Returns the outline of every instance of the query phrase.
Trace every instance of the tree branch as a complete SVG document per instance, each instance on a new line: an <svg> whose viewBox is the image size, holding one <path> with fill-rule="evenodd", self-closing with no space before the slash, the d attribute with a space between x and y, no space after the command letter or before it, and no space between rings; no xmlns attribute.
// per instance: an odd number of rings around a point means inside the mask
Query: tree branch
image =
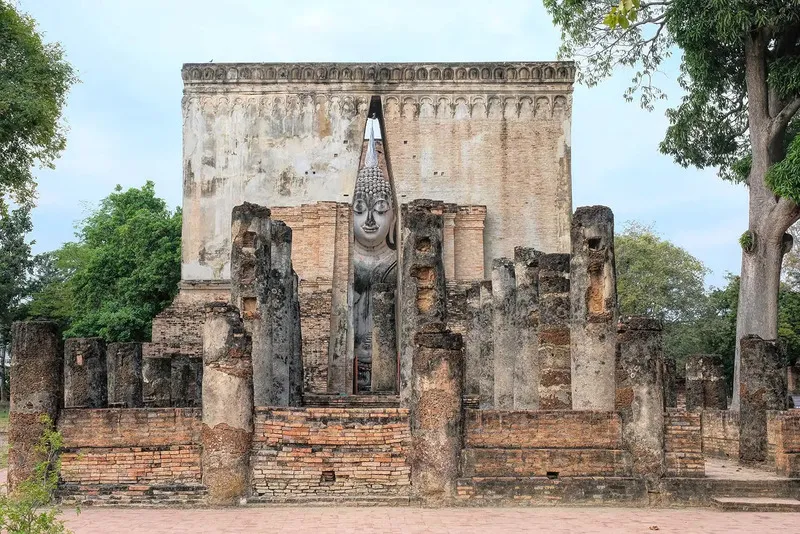
<svg viewBox="0 0 800 534"><path fill-rule="evenodd" d="M770 127L770 136L774 138L774 136L780 134L785 129L789 122L800 109L800 97L796 97L795 99L786 104L776 116L771 120Z"/></svg>
<svg viewBox="0 0 800 534"><path fill-rule="evenodd" d="M770 215L773 220L773 224L768 225L778 231L781 237L787 231L790 226L800 219L800 207L796 203L789 199L784 197L780 197Z"/></svg>

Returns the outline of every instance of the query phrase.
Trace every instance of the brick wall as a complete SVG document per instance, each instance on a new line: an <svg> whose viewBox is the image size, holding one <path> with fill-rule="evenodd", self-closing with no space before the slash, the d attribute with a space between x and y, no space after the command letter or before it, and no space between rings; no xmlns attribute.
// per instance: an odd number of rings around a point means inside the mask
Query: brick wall
<svg viewBox="0 0 800 534"><path fill-rule="evenodd" d="M702 451L705 456L739 459L739 413L723 410L706 409L702 411Z"/></svg>
<svg viewBox="0 0 800 534"><path fill-rule="evenodd" d="M671 477L703 477L705 472L702 448L703 438L700 412L685 412L671 411L664 414L665 450L666 476Z"/></svg>
<svg viewBox="0 0 800 534"><path fill-rule="evenodd" d="M466 446L473 448L553 448L622 449L622 430L620 416L614 412L570 411L510 411L488 410L468 410L466 417Z"/></svg>
<svg viewBox="0 0 800 534"><path fill-rule="evenodd" d="M408 495L410 482L410 468L407 458L410 448L410 429L407 409L393 408L257 408L251 460L253 494L255 499L267 501L316 500L353 497L400 497Z"/></svg>
<svg viewBox="0 0 800 534"><path fill-rule="evenodd" d="M200 456L200 410L188 408L143 409L63 409L57 425L64 438L62 461L60 494L66 502L117 504L162 502L183 503L198 501L204 494Z"/></svg>
<svg viewBox="0 0 800 534"><path fill-rule="evenodd" d="M800 477L800 410L790 410L778 412L769 412L767 421L768 451L769 460L774 461L777 473L782 476L791 477Z"/></svg>

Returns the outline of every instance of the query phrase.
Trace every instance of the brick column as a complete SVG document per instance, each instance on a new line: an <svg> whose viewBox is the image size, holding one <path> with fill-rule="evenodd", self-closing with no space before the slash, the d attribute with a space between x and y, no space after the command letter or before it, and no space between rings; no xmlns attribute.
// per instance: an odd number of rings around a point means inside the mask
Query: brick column
<svg viewBox="0 0 800 534"><path fill-rule="evenodd" d="M539 408L539 393L538 389L539 379L538 342L539 314L539 258L543 253L530 248L516 247L514 264L516 283L516 315L515 322L519 343L519 349L514 368L514 408L518 410L535 410Z"/></svg>
<svg viewBox="0 0 800 534"><path fill-rule="evenodd" d="M143 407L142 360L142 343L109 343L107 347L107 385L109 406L132 408Z"/></svg>
<svg viewBox="0 0 800 534"><path fill-rule="evenodd" d="M520 347L519 342L519 335L515 324L516 284L514 269L514 264L509 258L496 258L492 263L493 334L494 354L494 409L513 409L514 391L514 370Z"/></svg>
<svg viewBox="0 0 800 534"><path fill-rule="evenodd" d="M740 424L739 457L742 462L760 462L767 459L767 410L784 410L786 406L786 379L783 361L775 341L762 339L754 334L740 339Z"/></svg>
<svg viewBox="0 0 800 534"><path fill-rule="evenodd" d="M142 362L142 390L144 406L154 408L167 407L171 406L171 358L159 358L145 357Z"/></svg>
<svg viewBox="0 0 800 534"><path fill-rule="evenodd" d="M540 323L538 334L538 350L540 367L539 390L540 410L568 409L572 407L571 390L570 331L569 327L570 297L569 290L570 286L569 271L570 259L569 254L543 254L539 261Z"/></svg>
<svg viewBox="0 0 800 534"><path fill-rule="evenodd" d="M484 279L484 231L486 212L486 206L459 206L455 221L454 235L455 269L455 280L470 280L479 281Z"/></svg>
<svg viewBox="0 0 800 534"><path fill-rule="evenodd" d="M401 219L402 223L401 291L399 307L400 318L400 394L402 405L407 405L411 392L411 367L413 359L414 345L413 336L425 326L434 323L446 324L446 288L443 259L443 203L429 200L416 200L403 206Z"/></svg>
<svg viewBox="0 0 800 534"><path fill-rule="evenodd" d="M616 392L616 407L622 418L624 444L631 453L633 461L633 474L654 483L664 472L664 403L662 326L660 321L643 317L628 317L618 325L618 386Z"/></svg>
<svg viewBox="0 0 800 534"><path fill-rule="evenodd" d="M203 484L207 487L209 505L227 505L236 504L247 495L250 471L249 457L253 431L253 396L251 352L251 337L245 330L237 308L224 303L213 303L205 306L206 317L203 330L203 352L204 374L203 380L202 445Z"/></svg>
<svg viewBox="0 0 800 534"><path fill-rule="evenodd" d="M718 355L696 354L688 356L686 363L686 409L691 410L707 408L723 410L727 410L727 396L724 375L723 359Z"/></svg>
<svg viewBox="0 0 800 534"><path fill-rule="evenodd" d="M59 341L60 337L56 323L45 321L13 322L10 377L10 404L8 434L9 447L8 458L8 490L13 491L18 484L31 476L37 463L41 460L34 449L44 431L39 419L45 414L55 423L63 393L63 358Z"/></svg>
<svg viewBox="0 0 800 534"><path fill-rule="evenodd" d="M66 408L102 408L107 407L108 398L107 393L107 373L106 350L105 342L99 337L91 338L70 338L65 341L64 357L65 361L64 372L64 391Z"/></svg>
<svg viewBox="0 0 800 534"><path fill-rule="evenodd" d="M604 206L579 207L572 218L571 235L572 251L570 263L570 294L571 308L570 335L572 407L577 410L613 410L615 399L615 362L617 310L616 278L614 258L614 220L612 211Z"/></svg>
<svg viewBox="0 0 800 534"><path fill-rule="evenodd" d="M412 491L426 504L438 504L455 497L455 485L459 470L459 457L463 447L462 426L462 401L464 378L464 360L462 335L439 330L434 326L430 330L417 333L414 340L414 351L412 371L412 388L410 408L412 440L411 469Z"/></svg>

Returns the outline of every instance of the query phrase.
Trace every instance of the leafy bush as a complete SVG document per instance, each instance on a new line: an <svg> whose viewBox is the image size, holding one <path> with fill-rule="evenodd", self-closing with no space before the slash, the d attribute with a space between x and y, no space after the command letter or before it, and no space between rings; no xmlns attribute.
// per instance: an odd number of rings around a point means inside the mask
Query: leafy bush
<svg viewBox="0 0 800 534"><path fill-rule="evenodd" d="M60 470L60 451L63 445L63 439L60 433L54 429L53 421L45 414L40 420L44 427L42 435L35 448L35 452L41 459L35 467L34 472L29 478L19 484L11 494L0 497L0 532L11 534L65 534L70 532L58 517L62 511L58 508L49 506L52 500L58 485L58 474Z"/></svg>

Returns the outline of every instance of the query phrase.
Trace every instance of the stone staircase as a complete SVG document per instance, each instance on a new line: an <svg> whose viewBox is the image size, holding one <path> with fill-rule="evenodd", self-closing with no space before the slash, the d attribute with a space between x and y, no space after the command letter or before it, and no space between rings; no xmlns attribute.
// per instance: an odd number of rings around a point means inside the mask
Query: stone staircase
<svg viewBox="0 0 800 534"><path fill-rule="evenodd" d="M457 487L460 499L477 503L578 504L599 504L606 501L634 503L641 500L646 493L643 482L631 476L632 462L630 453L623 449L619 414L606 412L556 411L509 411L467 410L465 425L466 442L461 459L461 475Z"/></svg>

